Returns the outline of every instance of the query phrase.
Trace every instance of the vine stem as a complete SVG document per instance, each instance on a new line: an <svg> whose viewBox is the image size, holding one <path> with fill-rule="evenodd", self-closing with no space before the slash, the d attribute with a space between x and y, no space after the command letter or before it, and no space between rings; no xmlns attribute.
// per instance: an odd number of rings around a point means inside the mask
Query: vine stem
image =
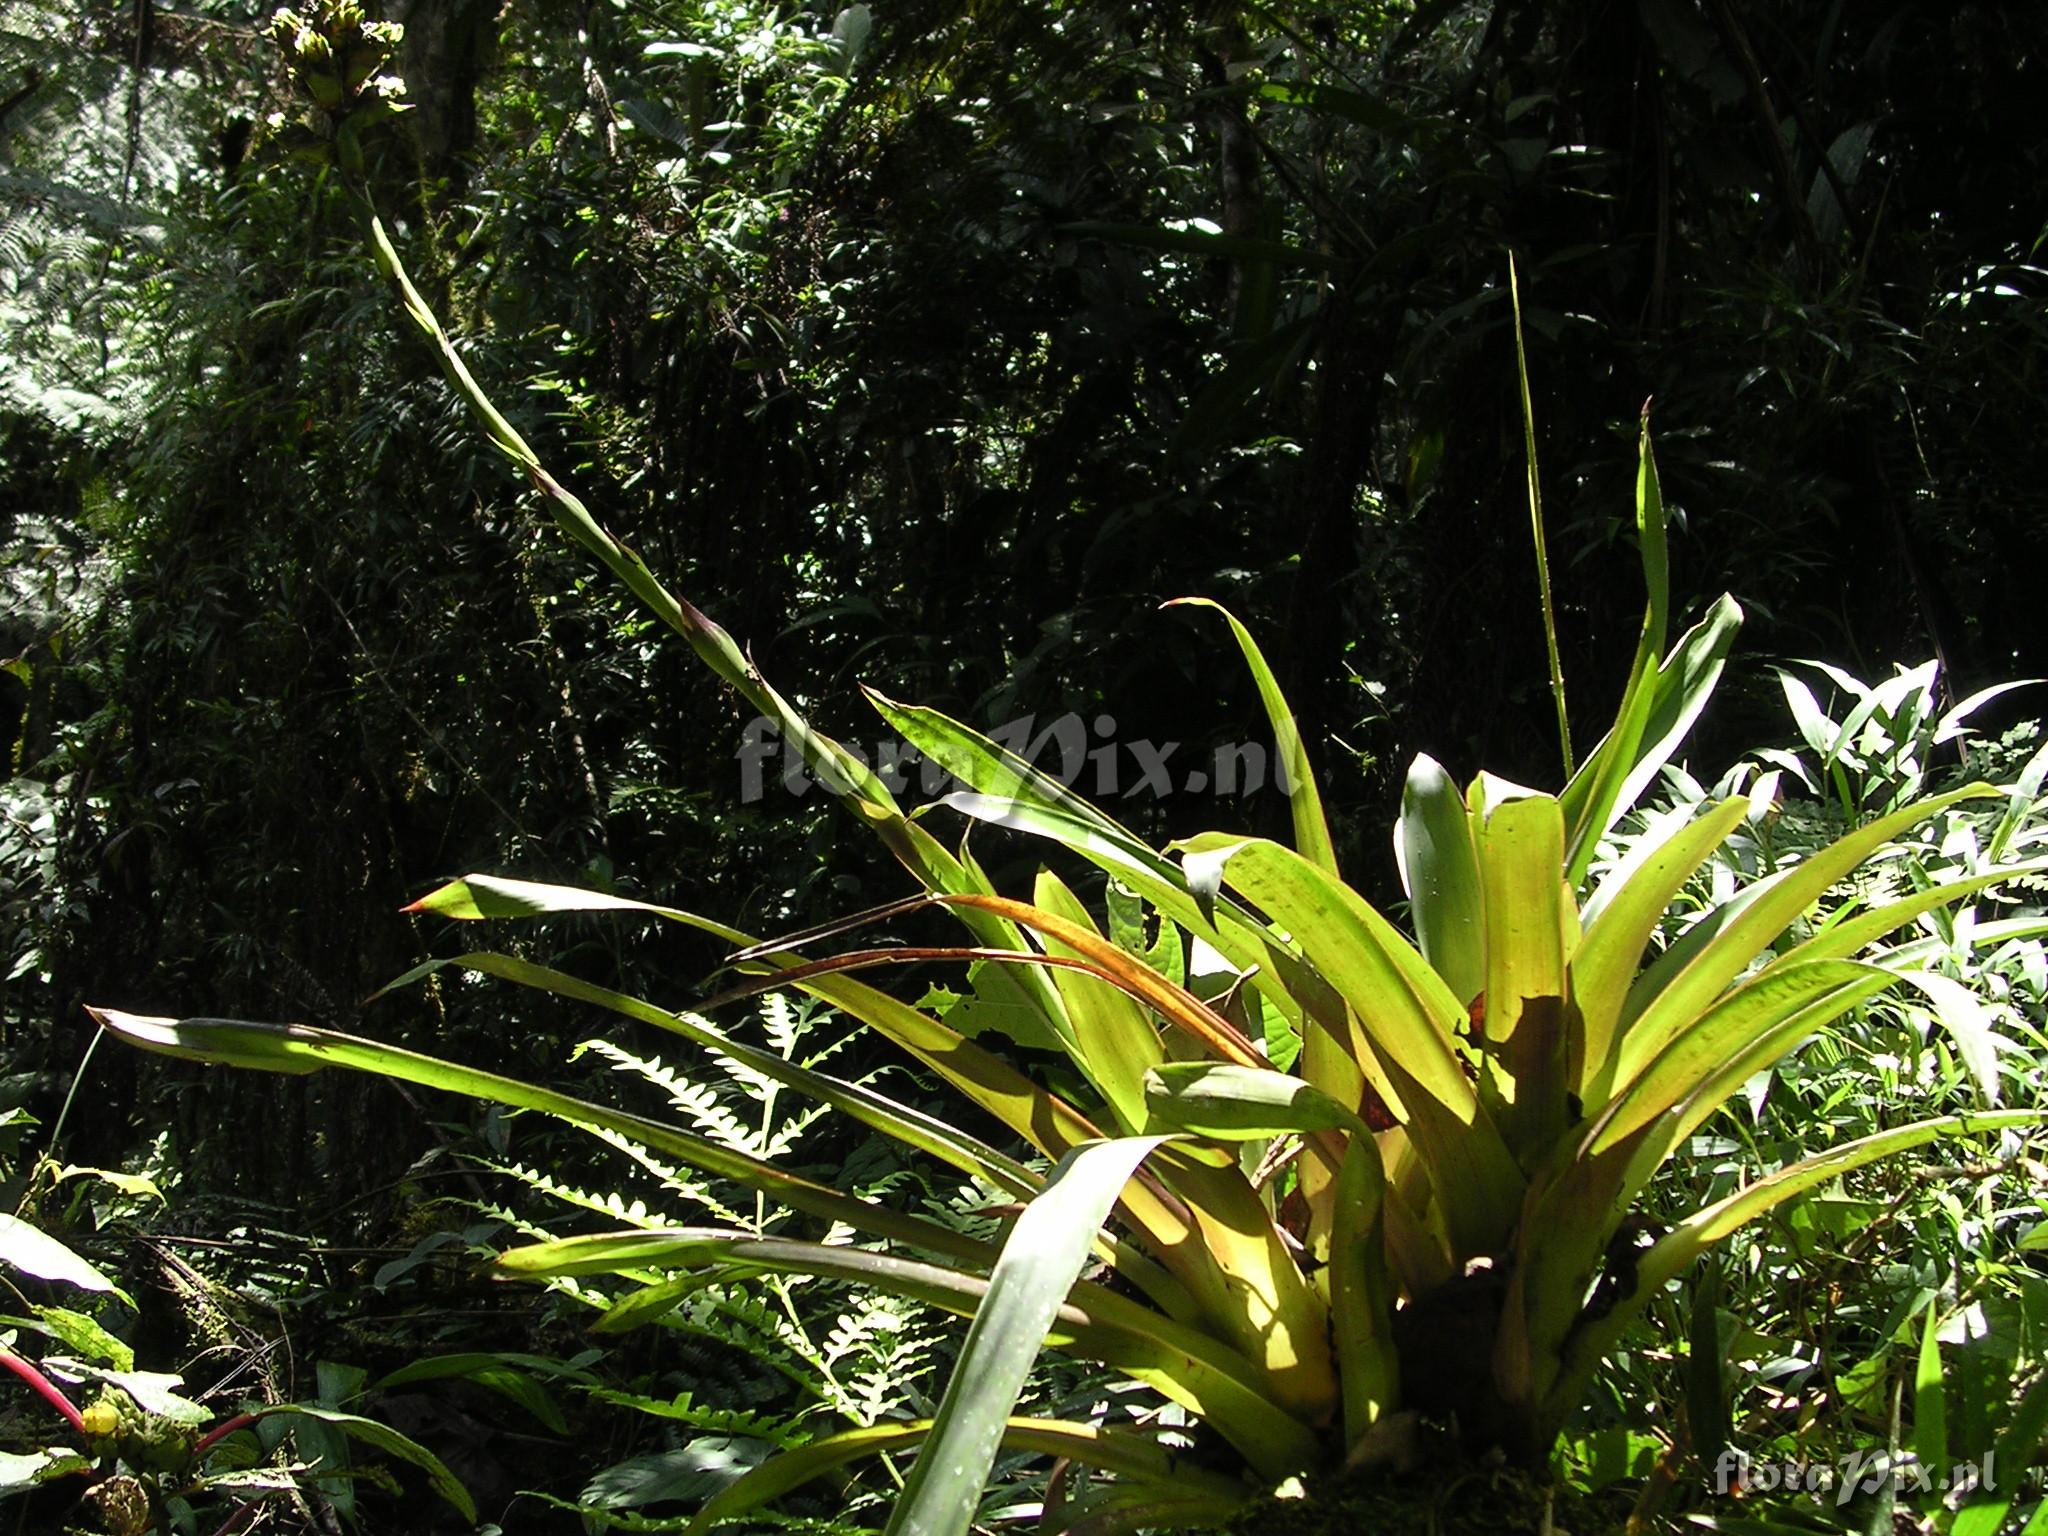
<svg viewBox="0 0 2048 1536"><path fill-rule="evenodd" d="M44 1154L44 1160L52 1163L75 1100L97 1048L106 1032L103 1027L96 1029L86 1046L52 1128Z"/></svg>
<svg viewBox="0 0 2048 1536"><path fill-rule="evenodd" d="M214 1536L232 1536L236 1533L245 1530L260 1506L260 1500L251 1499L242 1503L214 1533Z"/></svg>
<svg viewBox="0 0 2048 1536"><path fill-rule="evenodd" d="M81 1411L39 1368L10 1349L0 1345L0 1365L11 1371L27 1383L66 1419L72 1428L82 1435L89 1435Z"/></svg>

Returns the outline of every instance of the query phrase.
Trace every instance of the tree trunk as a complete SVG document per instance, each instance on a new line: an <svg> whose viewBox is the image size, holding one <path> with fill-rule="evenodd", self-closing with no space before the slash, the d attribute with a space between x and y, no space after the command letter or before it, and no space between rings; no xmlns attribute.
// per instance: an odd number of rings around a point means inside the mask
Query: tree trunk
<svg viewBox="0 0 2048 1536"><path fill-rule="evenodd" d="M498 9L497 0L391 0L390 18L403 24L405 32L399 63L413 110L403 118L416 147L424 180L458 190L467 179L466 158L477 142L476 91L496 52Z"/></svg>

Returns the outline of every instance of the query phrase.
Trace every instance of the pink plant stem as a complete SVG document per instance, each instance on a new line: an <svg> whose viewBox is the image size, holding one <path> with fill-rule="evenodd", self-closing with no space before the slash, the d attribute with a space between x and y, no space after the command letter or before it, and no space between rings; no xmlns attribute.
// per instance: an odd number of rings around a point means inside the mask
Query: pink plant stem
<svg viewBox="0 0 2048 1536"><path fill-rule="evenodd" d="M245 1528L259 1507L259 1500L249 1500L240 1505L216 1531L213 1536L233 1536Z"/></svg>
<svg viewBox="0 0 2048 1536"><path fill-rule="evenodd" d="M222 1421L197 1440L192 1448L195 1460L201 1458L219 1441L228 1435L255 1422L260 1415L255 1413L243 1412Z"/></svg>
<svg viewBox="0 0 2048 1536"><path fill-rule="evenodd" d="M34 1365L11 1350L0 1346L0 1366L4 1366L25 1381L67 1420L74 1430L89 1437L81 1412L57 1386Z"/></svg>

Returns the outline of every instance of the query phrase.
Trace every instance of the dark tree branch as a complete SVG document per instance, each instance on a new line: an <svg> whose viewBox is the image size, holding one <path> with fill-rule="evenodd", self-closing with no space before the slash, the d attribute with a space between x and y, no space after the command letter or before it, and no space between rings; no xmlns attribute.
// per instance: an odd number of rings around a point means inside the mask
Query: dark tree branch
<svg viewBox="0 0 2048 1536"><path fill-rule="evenodd" d="M1750 102L1766 142L1773 172L1794 237L1814 276L1819 276L1822 246L1799 188L1779 117L1771 103L1768 87L1748 37L1727 0L1708 0L1708 9L1725 46L1734 57L1743 76Z"/></svg>
<svg viewBox="0 0 2048 1536"><path fill-rule="evenodd" d="M7 119L41 88L43 77L40 72L32 68L21 86L0 102L0 128L4 128Z"/></svg>

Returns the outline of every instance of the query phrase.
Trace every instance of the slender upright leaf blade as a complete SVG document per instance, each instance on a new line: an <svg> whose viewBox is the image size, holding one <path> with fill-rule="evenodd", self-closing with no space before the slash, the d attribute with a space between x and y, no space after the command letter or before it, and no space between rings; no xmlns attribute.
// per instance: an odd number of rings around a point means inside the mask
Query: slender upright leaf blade
<svg viewBox="0 0 2048 1536"><path fill-rule="evenodd" d="M638 553L605 529L584 503L556 480L488 397L413 282L382 221L364 197L361 205L375 262L396 290L406 314L432 345L443 372L491 443L547 498L559 527L600 561L649 610L678 633L711 670L777 726L831 792L845 798L897 857L926 883L942 883L949 860L937 844L908 821L879 777L858 757L820 733L765 680L728 633L660 582Z"/></svg>
<svg viewBox="0 0 2048 1536"><path fill-rule="evenodd" d="M1742 622L1741 608L1725 595L1676 644L1668 657L1623 700L1628 714L1598 746L1561 797L1566 810L1570 853L1568 872L1575 888L1584 878L1600 842L1668 762L1707 703Z"/></svg>
<svg viewBox="0 0 2048 1536"><path fill-rule="evenodd" d="M1636 507L1639 542L1647 590L1645 615L1636 651L1614 726L1572 777L1561 797L1571 852L1570 879L1575 887L1590 863L1593 851L1619 811L1622 786L1638 762L1646 724L1654 705L1654 684L1668 629L1669 590L1664 513L1646 415L1640 427Z"/></svg>
<svg viewBox="0 0 2048 1536"><path fill-rule="evenodd" d="M1385 1224L1386 1185L1380 1150L1371 1136L1352 1136L1334 1186L1334 1224L1331 1238L1330 1281L1333 1337L1338 1358L1346 1445L1354 1447L1398 1400L1400 1365L1392 1334L1394 1287L1388 1270Z"/></svg>
<svg viewBox="0 0 2048 1536"><path fill-rule="evenodd" d="M1723 844L1746 814L1747 802L1738 796L1719 804L1660 841L1640 843L1601 889L1614 888L1590 923L1572 958L1573 989L1584 1028L1584 1054L1579 1091L1585 1095L1587 1083L1612 1081L1611 1053L1617 1025L1641 960L1673 899L1697 870Z"/></svg>
<svg viewBox="0 0 2048 1536"><path fill-rule="evenodd" d="M1719 1460L1733 1434L1731 1407L1724 1377L1728 1346L1720 1325L1721 1268L1710 1260L1692 1295L1688 1323L1689 1357L1686 1376L1686 1397L1695 1460L1703 1466L1712 1466Z"/></svg>
<svg viewBox="0 0 2048 1536"><path fill-rule="evenodd" d="M1636 757L1590 843L1575 843L1573 869L1581 875L1594 845L1613 825L1615 818L1629 810L1676 752L1708 702L1743 621L1742 610L1732 597L1724 595L1712 605L1706 615L1682 635L1655 675Z"/></svg>
<svg viewBox="0 0 2048 1536"><path fill-rule="evenodd" d="M1995 1536L2003 1529L2016 1494L2025 1485L2020 1469L2031 1468L2048 1433L2048 1376L2038 1377L2017 1405L1991 1456L1998 1480L1997 1485L1980 1488L1956 1515L1949 1536ZM2044 1523L2041 1511L2048 1508L2044 1502L2028 1522L2021 1536L2035 1536Z"/></svg>
<svg viewBox="0 0 2048 1536"><path fill-rule="evenodd" d="M1164 1138L1136 1137L1087 1145L1063 1157L1044 1189L1019 1216L991 1274L987 1295L977 1313L934 1420L932 1432L913 1466L886 1528L888 1536L964 1536L972 1522L1015 1404L1060 1305L1079 1274L1094 1235L1137 1166Z"/></svg>
<svg viewBox="0 0 2048 1536"><path fill-rule="evenodd" d="M1617 1082L1625 1082L1704 1009L1725 986L1832 886L1901 832L1960 802L1997 793L1987 785L1973 784L1916 803L1853 832L1795 866L1743 892L1743 900L1723 907L1724 922L1700 925L1666 952L1637 982L1624 1013L1634 1013L1614 1053Z"/></svg>
<svg viewBox="0 0 2048 1536"><path fill-rule="evenodd" d="M1941 1306L1938 1297L1930 1300L1926 1312L1915 1372L1912 1446L1920 1465L1939 1475L1949 1462L1944 1376L1938 1337Z"/></svg>
<svg viewBox="0 0 2048 1536"><path fill-rule="evenodd" d="M1275 676L1249 630L1218 603L1206 598L1181 598L1167 604L1207 607L1224 614L1251 670L1276 740L1278 765L1284 777L1293 822L1296 852L1331 876L1338 873L1333 843L1295 719Z"/></svg>

